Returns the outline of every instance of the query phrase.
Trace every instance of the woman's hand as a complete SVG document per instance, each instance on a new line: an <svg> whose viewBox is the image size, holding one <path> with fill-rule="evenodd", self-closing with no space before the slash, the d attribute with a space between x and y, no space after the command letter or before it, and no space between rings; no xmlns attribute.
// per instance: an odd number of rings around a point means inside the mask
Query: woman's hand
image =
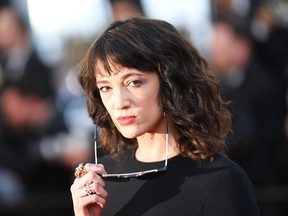
<svg viewBox="0 0 288 216"><path fill-rule="evenodd" d="M84 166L84 170L85 174L80 178L76 178L71 186L71 190L74 210L75 216L97 216L101 214L103 207L104 209L106 199L108 195L105 189L105 181L98 175L106 173L103 165L101 164L95 165L97 164L91 164L89 163Z"/></svg>

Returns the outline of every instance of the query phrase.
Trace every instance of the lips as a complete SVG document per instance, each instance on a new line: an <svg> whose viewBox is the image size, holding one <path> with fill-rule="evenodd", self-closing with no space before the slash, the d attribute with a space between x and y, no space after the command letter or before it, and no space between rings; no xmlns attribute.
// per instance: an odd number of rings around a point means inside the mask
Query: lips
<svg viewBox="0 0 288 216"><path fill-rule="evenodd" d="M119 124L124 126L129 125L134 123L136 119L136 116L121 116L117 118L117 121Z"/></svg>

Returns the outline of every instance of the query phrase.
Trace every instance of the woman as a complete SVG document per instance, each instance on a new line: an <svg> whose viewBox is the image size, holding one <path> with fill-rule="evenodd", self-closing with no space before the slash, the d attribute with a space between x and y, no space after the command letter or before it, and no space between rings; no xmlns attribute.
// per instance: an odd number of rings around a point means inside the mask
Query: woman
<svg viewBox="0 0 288 216"><path fill-rule="evenodd" d="M117 21L111 24L91 46L82 64L79 81L86 95L89 114L101 133L95 139L101 148L107 152L107 156L101 157L98 165L96 151L96 164L88 164L77 168L77 177L71 187L75 216L90 215L178 215L259 215L251 183L241 168L226 157L225 137L230 131L230 116L219 94L218 84L209 72L205 61L188 41L171 25L164 21L141 18L132 18L125 21Z"/></svg>

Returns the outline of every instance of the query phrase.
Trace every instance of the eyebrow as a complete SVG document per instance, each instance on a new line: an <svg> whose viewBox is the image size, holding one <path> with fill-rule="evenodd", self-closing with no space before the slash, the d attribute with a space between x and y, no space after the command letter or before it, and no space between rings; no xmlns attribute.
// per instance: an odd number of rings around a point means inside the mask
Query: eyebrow
<svg viewBox="0 0 288 216"><path fill-rule="evenodd" d="M137 72L129 72L121 76L121 77L123 80L129 78L127 77L136 76L144 76L144 74ZM100 79L99 81L96 76L97 81L96 84L103 84L108 83L108 81L104 79L102 80ZM105 78L105 77L104 75L103 77ZM109 76L106 76L106 78L107 77Z"/></svg>

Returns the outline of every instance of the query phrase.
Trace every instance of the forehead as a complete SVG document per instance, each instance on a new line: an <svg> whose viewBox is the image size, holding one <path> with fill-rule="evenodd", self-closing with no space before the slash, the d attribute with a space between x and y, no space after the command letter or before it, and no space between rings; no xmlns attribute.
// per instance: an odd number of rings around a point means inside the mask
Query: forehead
<svg viewBox="0 0 288 216"><path fill-rule="evenodd" d="M108 68L104 66L104 64L99 60L97 60L95 66L95 74L96 78L100 78L107 77L111 76L112 74L116 74L123 70L124 66L121 65L116 63L112 63L111 61L108 61Z"/></svg>
<svg viewBox="0 0 288 216"><path fill-rule="evenodd" d="M110 65L110 70L108 71L104 68L103 64L99 63L98 63L96 67L97 67L95 74L97 84L98 83L106 82L112 79L113 80L121 79L121 80L125 79L129 77L138 76L151 80L151 79L157 81L155 82L159 82L159 79L157 75L154 71L145 71L139 70L135 68L130 68L123 66L119 64Z"/></svg>

